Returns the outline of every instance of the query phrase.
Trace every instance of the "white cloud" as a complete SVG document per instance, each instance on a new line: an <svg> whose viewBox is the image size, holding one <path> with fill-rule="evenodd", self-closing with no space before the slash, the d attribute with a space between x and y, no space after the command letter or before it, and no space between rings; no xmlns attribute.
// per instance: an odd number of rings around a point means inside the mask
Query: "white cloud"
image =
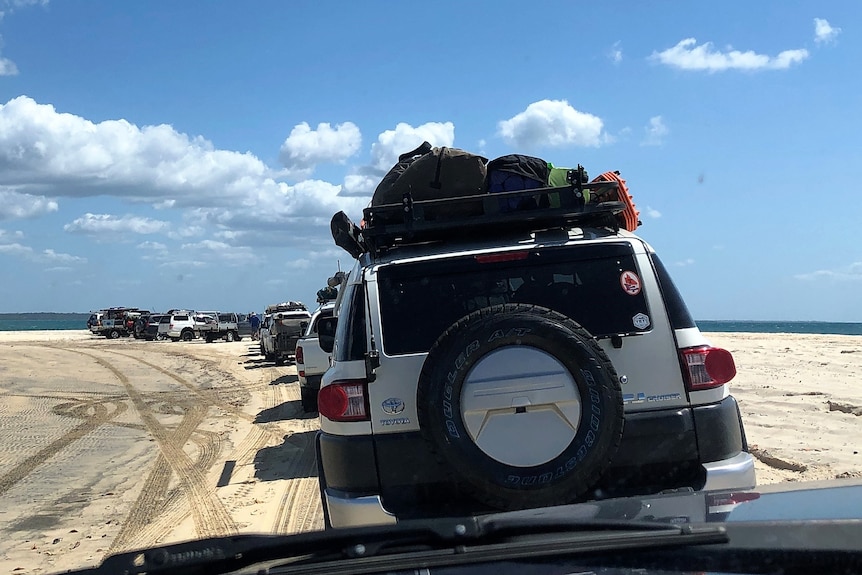
<svg viewBox="0 0 862 575"><path fill-rule="evenodd" d="M87 258L72 255L64 253L59 253L52 249L46 249L39 252L35 251L32 247L23 245L17 242L9 244L0 244L0 255L8 255L21 258L32 262L49 264L56 263L72 264L77 263L82 264L88 262Z"/></svg>
<svg viewBox="0 0 862 575"><path fill-rule="evenodd" d="M362 174L350 174L344 177L343 193L347 195L371 196L379 182L380 178Z"/></svg>
<svg viewBox="0 0 862 575"><path fill-rule="evenodd" d="M19 73L18 69L14 62L8 59L9 58L0 57L0 76L14 76Z"/></svg>
<svg viewBox="0 0 862 575"><path fill-rule="evenodd" d="M812 281L822 279L840 281L862 281L862 262L855 262L845 267L833 270L818 270L810 273L798 274L794 276L797 279L805 281Z"/></svg>
<svg viewBox="0 0 862 575"><path fill-rule="evenodd" d="M416 148L425 141L436 147L452 147L454 142L454 124L450 122L440 123L434 121L414 127L406 123L399 123L394 130L388 130L381 133L371 149L372 167L382 176L397 162L400 155Z"/></svg>
<svg viewBox="0 0 862 575"><path fill-rule="evenodd" d="M163 251L167 250L167 246L163 243L151 241L142 242L136 246L139 250L140 249L159 251Z"/></svg>
<svg viewBox="0 0 862 575"><path fill-rule="evenodd" d="M114 196L126 202L147 202L162 209L199 210L208 220L228 222L248 230L258 230L259 220L285 230L287 223L319 226L338 210L353 210L368 203L341 195L341 187L311 179L292 185L278 180L279 174L252 154L216 149L206 139L179 133L168 125L138 127L125 120L111 120L95 123L71 114L57 112L53 106L40 104L24 95L0 106L0 189L15 190L17 201L42 202L41 206L23 214L56 210L55 197ZM451 124L428 125L412 130L420 138L439 139L434 134L451 134L454 129ZM322 158L323 143L307 158ZM179 236L189 232L184 228L169 233ZM398 140L382 138L380 146ZM1 202L0 215L10 202ZM449 144L452 137L444 138L439 143ZM199 235L199 227L191 233Z"/></svg>
<svg viewBox="0 0 862 575"><path fill-rule="evenodd" d="M24 237L24 231L18 230L11 232L0 228L0 242L5 242L9 238L14 238L19 239Z"/></svg>
<svg viewBox="0 0 862 575"><path fill-rule="evenodd" d="M358 152L361 146L361 134L359 128L354 124L350 122L339 124L333 129L329 123L319 123L316 130L312 130L308 123L302 122L294 127L288 137L281 146L279 158L283 165L290 170L311 171L317 164L326 163L342 163Z"/></svg>
<svg viewBox="0 0 862 575"><path fill-rule="evenodd" d="M773 57L749 51L743 52L729 48L724 52L714 50L711 41L697 46L696 38L688 38L680 41L676 46L660 52L653 52L650 59L678 69L715 72L733 69L740 70L785 69L806 59L810 53L804 49L786 50Z"/></svg>
<svg viewBox="0 0 862 575"><path fill-rule="evenodd" d="M815 42L819 44L822 43L828 43L833 42L842 31L840 27L832 27L826 19L814 18L815 34Z"/></svg>
<svg viewBox="0 0 862 575"><path fill-rule="evenodd" d="M675 265L681 267L692 265L695 263L695 259L689 258L687 259L675 262Z"/></svg>
<svg viewBox="0 0 862 575"><path fill-rule="evenodd" d="M646 215L651 218L656 219L660 218L662 216L661 212L648 206L645 209L645 215Z"/></svg>
<svg viewBox="0 0 862 575"><path fill-rule="evenodd" d="M79 233L97 235L108 233L121 233L152 234L166 231L171 226L168 222L137 216L127 215L122 217L106 214L96 214L86 213L85 215L64 226L64 230L71 233Z"/></svg>
<svg viewBox="0 0 862 575"><path fill-rule="evenodd" d="M33 253L32 248L22 245L18 243L11 243L7 244L0 244L0 254L10 255L17 256L27 256Z"/></svg>
<svg viewBox="0 0 862 575"><path fill-rule="evenodd" d="M86 263L87 259L83 257L75 256L69 254L56 252L52 249L44 249L38 257L41 261L71 263Z"/></svg>
<svg viewBox="0 0 862 575"><path fill-rule="evenodd" d="M610 138L603 131L603 122L599 117L576 110L566 100L541 100L531 104L522 112L509 119L498 122L498 134L509 144L516 147L529 149L538 147L571 145L596 147L608 142Z"/></svg>
<svg viewBox="0 0 862 575"><path fill-rule="evenodd" d="M212 240L204 240L194 243L182 244L181 249L193 253L200 260L234 264L247 262L254 259L254 255L251 248L243 246L233 246L224 242Z"/></svg>
<svg viewBox="0 0 862 575"><path fill-rule="evenodd" d="M622 50L620 46L621 42L617 40L613 45L608 53L608 57L615 65L620 63L623 58L623 54Z"/></svg>
<svg viewBox="0 0 862 575"><path fill-rule="evenodd" d="M37 196L19 193L8 189L0 189L0 220L7 219L17 219L38 217L47 213L58 211L58 203L43 196Z"/></svg>
<svg viewBox="0 0 862 575"><path fill-rule="evenodd" d="M662 115L651 117L648 124L644 129L645 131L645 138L640 144L644 146L659 146L663 144L663 138L670 132L663 122Z"/></svg>

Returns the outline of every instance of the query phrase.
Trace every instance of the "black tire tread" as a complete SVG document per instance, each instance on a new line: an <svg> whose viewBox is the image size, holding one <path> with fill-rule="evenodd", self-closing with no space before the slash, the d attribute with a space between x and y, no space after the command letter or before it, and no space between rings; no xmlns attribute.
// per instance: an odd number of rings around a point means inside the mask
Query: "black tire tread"
<svg viewBox="0 0 862 575"><path fill-rule="evenodd" d="M463 329L467 325L479 320L503 313L527 313L539 318L563 324L575 334L589 348L602 370L610 374L610 379L618 381L618 376L612 362L604 351L598 344L594 336L572 319L559 312L534 304L513 303L486 307L475 311L463 317L443 332L429 351L428 356L454 333ZM502 510L515 510L524 507L508 497L496 497L465 480L449 463L446 457L441 451L428 425L422 423L428 421L429 390L427 386L417 385L417 413L420 425L420 433L430 451L444 471L449 480L456 484L464 493L494 508ZM618 386L610 387L601 381L601 393L614 397L614 401L620 408L611 417L615 417L622 431L624 423L624 416L621 390ZM608 448L602 464L605 468L610 464L618 448L622 436L621 430ZM419 382L425 380L432 368L426 360L420 373Z"/></svg>

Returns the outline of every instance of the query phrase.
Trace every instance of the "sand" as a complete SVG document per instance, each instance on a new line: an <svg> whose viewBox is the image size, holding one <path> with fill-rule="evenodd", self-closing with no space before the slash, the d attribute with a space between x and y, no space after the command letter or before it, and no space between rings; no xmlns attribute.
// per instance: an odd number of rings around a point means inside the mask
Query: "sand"
<svg viewBox="0 0 862 575"><path fill-rule="evenodd" d="M290 533L323 528L312 442L318 421L301 412L295 366L274 366L257 353L258 342L147 342L130 339L108 340L80 331L0 332L0 573L48 573L98 564L107 554L169 542L230 533ZM862 337L846 336L709 333L710 341L733 352L739 371L730 388L739 401L760 484L862 477L862 390L855 380L862 371Z"/></svg>

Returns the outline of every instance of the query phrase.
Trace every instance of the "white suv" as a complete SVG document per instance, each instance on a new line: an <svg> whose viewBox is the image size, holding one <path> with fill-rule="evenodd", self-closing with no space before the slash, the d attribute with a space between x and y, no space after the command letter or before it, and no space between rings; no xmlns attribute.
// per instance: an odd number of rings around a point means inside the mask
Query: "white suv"
<svg viewBox="0 0 862 575"><path fill-rule="evenodd" d="M711 346L696 325L661 260L646 241L618 226L623 203L585 204L582 184L502 194L512 201L544 194L556 196L529 211L510 211L489 196L448 200L366 208L362 230L338 213L332 222L334 240L357 259L337 301L336 318L320 321L320 346L333 352L333 364L324 376L318 397L321 431L317 437L319 478L328 527L389 523L404 519L546 506L613 496L655 493L670 489L753 488L755 463L748 450L738 406L727 385L736 372L731 353ZM589 184L595 198L595 189L615 183ZM432 207L447 207L434 219Z"/></svg>

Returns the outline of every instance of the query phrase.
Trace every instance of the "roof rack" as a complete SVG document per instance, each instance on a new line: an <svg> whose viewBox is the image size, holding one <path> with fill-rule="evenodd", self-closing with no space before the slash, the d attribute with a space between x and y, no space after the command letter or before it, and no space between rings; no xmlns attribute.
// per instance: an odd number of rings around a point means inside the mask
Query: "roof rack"
<svg viewBox="0 0 862 575"><path fill-rule="evenodd" d="M296 301L287 301L276 304L273 304L266 307L265 313L270 314L279 312L296 311L307 311L307 307L302 302Z"/></svg>
<svg viewBox="0 0 862 575"><path fill-rule="evenodd" d="M331 223L335 243L357 258L363 253L378 254L397 246L426 242L534 232L546 229L582 226L608 227L618 231L620 226L617 217L625 208L625 204L618 201L591 203L587 200L603 197L610 191L619 189L616 181L586 183L577 178L572 178L572 184L567 186L419 201L413 199L410 191L404 194L402 203L370 207L363 210L364 228L358 228L342 213L336 215Z"/></svg>

